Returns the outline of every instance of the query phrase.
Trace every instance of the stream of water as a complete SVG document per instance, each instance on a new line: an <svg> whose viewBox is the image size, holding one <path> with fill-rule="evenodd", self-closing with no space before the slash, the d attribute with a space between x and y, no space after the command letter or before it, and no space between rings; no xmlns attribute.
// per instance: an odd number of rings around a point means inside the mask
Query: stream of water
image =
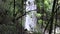
<svg viewBox="0 0 60 34"><path fill-rule="evenodd" d="M27 29L29 31L34 31L34 29L36 25L37 20L36 15L37 12L33 10L36 10L36 5L34 3L35 0L27 0L26 3L26 12L30 11L32 12L30 12L27 14L26 15L25 27L25 29ZM33 11L31 11L32 9Z"/></svg>

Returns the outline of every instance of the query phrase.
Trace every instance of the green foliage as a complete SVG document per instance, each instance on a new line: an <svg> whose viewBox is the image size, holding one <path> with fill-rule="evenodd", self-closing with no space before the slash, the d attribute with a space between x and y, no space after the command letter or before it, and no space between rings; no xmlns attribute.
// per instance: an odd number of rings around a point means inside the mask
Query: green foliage
<svg viewBox="0 0 60 34"><path fill-rule="evenodd" d="M38 20L38 23L41 24L43 22L40 18L40 20Z"/></svg>
<svg viewBox="0 0 60 34"><path fill-rule="evenodd" d="M10 32L14 34L17 34L17 31L19 31L19 27L21 26L21 22L23 21L24 22L25 21L20 19L19 22L16 23L13 23L14 22L10 23L14 17L13 14L14 14L14 0L2 0L2 1L0 1L0 13L2 11L3 12L1 15L3 15L3 17L0 16L0 23L2 21L2 23L4 22L2 20L4 20L5 19L7 21L9 20L6 18L9 17L9 19L10 21L8 23L6 22L4 24L0 25L0 31L2 31L3 32L3 34L10 34ZM23 5L22 0L15 0L15 13L16 15L15 18L18 18L19 16L22 16L23 13L25 13L24 8L23 8L24 5ZM51 17L51 10L52 10L53 0L44 0L44 12L47 16L48 19ZM42 7L43 7L43 0L35 0L35 3L37 5L37 10L38 10L38 12L43 12L42 10L43 8ZM39 19L38 22L39 25L41 25L44 20L40 19L42 17L42 15L44 15L43 17L45 17L45 15L40 13L35 14L37 18ZM17 25L17 23L18 23L18 26L20 26L18 27L18 30L16 30L16 25ZM34 34L41 34L39 32L38 33L34 32ZM6 12L7 11L7 13L6 13L7 15L3 14L4 13L4 11ZM26 14L30 14L31 12L28 13ZM58 2L60 4L60 1ZM1 7L3 10L1 10ZM48 20L46 22L48 22ZM6 17L6 16L8 16ZM60 22L58 21L58 22ZM31 16L31 15L30 16ZM24 19L24 18L23 18ZM7 19L7 20L6 19ZM49 28L49 27L48 27ZM37 28L38 29L38 28ZM14 33L13 32L14 32Z"/></svg>
<svg viewBox="0 0 60 34"><path fill-rule="evenodd" d="M35 32L32 34L42 34L39 32Z"/></svg>
<svg viewBox="0 0 60 34"><path fill-rule="evenodd" d="M38 18L40 18L42 15L43 14L37 13L36 16Z"/></svg>
<svg viewBox="0 0 60 34"><path fill-rule="evenodd" d="M1 14L2 16L0 16L0 34L18 34L18 32L20 32L20 30L19 29L21 29L21 24L20 25L21 21L20 22L17 22L17 24L15 22L12 22L13 18L15 17L13 15L14 14L14 0L6 0L5 1L4 0L3 1L1 0L1 2L0 2L0 14L1 12L3 13ZM16 18L18 18L22 14L23 11L22 11L22 0L15 0L15 14L16 14ZM18 26L17 28L16 26ZM6 12L4 13L4 12ZM1 23L3 23L1 24ZM3 14L3 15L2 14ZM18 25L17 25L18 24Z"/></svg>

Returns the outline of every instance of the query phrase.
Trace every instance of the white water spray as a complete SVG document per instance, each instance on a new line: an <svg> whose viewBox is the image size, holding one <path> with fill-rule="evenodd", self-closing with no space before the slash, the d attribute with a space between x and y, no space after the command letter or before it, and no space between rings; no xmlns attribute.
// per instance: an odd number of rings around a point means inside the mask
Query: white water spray
<svg viewBox="0 0 60 34"><path fill-rule="evenodd" d="M34 31L34 28L35 30L37 20L36 15L37 12L35 11L36 9L36 5L34 3L35 0L27 0L26 3L26 12L30 11L32 11L27 14L26 15L25 27L25 29L27 29L29 31ZM29 3L30 3L30 4L29 5Z"/></svg>

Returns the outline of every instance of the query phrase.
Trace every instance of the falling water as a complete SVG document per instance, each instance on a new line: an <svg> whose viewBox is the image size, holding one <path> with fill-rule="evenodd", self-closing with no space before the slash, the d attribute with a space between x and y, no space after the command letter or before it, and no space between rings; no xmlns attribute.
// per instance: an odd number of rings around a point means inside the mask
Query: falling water
<svg viewBox="0 0 60 34"><path fill-rule="evenodd" d="M35 15L36 15L36 10L35 12L36 8L36 5L34 3L35 0L27 0L26 3L26 12L30 11L32 11L27 14L26 15L25 27L25 29L27 29L29 31L34 31L34 29L36 25L37 19Z"/></svg>

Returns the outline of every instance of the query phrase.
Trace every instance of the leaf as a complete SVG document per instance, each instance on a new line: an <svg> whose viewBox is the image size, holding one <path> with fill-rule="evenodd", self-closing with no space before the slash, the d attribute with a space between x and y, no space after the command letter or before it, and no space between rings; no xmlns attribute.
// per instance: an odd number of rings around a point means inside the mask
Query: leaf
<svg viewBox="0 0 60 34"><path fill-rule="evenodd" d="M41 24L42 22L42 20L38 20L38 23Z"/></svg>
<svg viewBox="0 0 60 34"><path fill-rule="evenodd" d="M41 17L43 15L39 13L38 14L37 12L36 17Z"/></svg>

